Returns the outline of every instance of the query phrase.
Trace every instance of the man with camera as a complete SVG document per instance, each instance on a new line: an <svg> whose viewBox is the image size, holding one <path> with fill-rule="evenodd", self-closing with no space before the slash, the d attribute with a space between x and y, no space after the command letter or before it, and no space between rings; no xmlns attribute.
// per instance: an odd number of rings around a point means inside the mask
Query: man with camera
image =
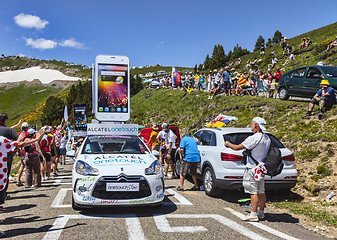
<svg viewBox="0 0 337 240"><path fill-rule="evenodd" d="M242 219L244 221L258 222L260 220L264 219L264 209L266 201L265 186L263 175L259 180L256 176L253 169L258 167L252 158L253 157L259 164L264 162L264 160L268 152L271 142L271 141L267 134L263 134L263 131L266 131L265 124L266 126L266 122L263 118L255 117L252 121L251 125L251 129L254 134L246 138L242 143L237 145L233 144L228 141L225 142L225 146L237 151L245 149L251 151L247 158L246 167L243 178L243 185L245 193L249 193L251 196L251 203L252 209L250 214Z"/></svg>
<svg viewBox="0 0 337 240"><path fill-rule="evenodd" d="M320 107L318 115L320 117L322 117L324 109L325 110L331 109L333 105L337 103L336 96L334 88L333 88L329 86L329 81L327 80L322 80L320 84L322 86L311 100L309 106L308 111L304 116L303 114L303 118L306 117L311 116L314 105L319 105Z"/></svg>

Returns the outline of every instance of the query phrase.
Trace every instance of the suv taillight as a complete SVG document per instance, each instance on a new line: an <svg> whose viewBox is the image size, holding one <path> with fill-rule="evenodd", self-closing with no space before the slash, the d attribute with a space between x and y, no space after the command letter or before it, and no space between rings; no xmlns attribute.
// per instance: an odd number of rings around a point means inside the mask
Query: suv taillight
<svg viewBox="0 0 337 240"><path fill-rule="evenodd" d="M221 160L224 161L241 161L243 157L243 156L231 154L225 153L221 153Z"/></svg>
<svg viewBox="0 0 337 240"><path fill-rule="evenodd" d="M290 155L282 157L283 160L288 161L295 161L295 158L293 154Z"/></svg>

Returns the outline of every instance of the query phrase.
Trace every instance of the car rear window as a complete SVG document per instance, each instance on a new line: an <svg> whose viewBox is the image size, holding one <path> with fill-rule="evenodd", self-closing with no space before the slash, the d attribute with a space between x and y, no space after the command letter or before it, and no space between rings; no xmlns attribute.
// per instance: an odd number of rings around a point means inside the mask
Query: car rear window
<svg viewBox="0 0 337 240"><path fill-rule="evenodd" d="M328 77L337 77L337 67L326 66L322 66L321 68Z"/></svg>
<svg viewBox="0 0 337 240"><path fill-rule="evenodd" d="M238 145L242 143L246 138L254 134L252 133L234 133L230 134L227 134L223 135L225 141L228 141L236 145ZM272 142L276 147L281 148L285 148L285 147L276 137L269 133L266 134L270 137L270 138Z"/></svg>
<svg viewBox="0 0 337 240"><path fill-rule="evenodd" d="M117 154L121 153L132 154L144 154L148 152L146 147L138 137L134 136L88 136L84 144L85 144L82 150L82 154Z"/></svg>

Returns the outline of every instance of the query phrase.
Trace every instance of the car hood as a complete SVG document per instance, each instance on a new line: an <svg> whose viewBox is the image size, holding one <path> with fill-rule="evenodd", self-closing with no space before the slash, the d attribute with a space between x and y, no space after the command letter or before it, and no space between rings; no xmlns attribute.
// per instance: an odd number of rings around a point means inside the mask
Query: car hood
<svg viewBox="0 0 337 240"><path fill-rule="evenodd" d="M85 154L80 156L76 159L83 161L87 163L91 166L99 171L99 175L103 176L112 175L119 175L120 173L124 173L128 175L143 175L145 168L149 167L155 160L157 160L155 156L151 154L143 154L139 155L129 154L112 154L90 155Z"/></svg>

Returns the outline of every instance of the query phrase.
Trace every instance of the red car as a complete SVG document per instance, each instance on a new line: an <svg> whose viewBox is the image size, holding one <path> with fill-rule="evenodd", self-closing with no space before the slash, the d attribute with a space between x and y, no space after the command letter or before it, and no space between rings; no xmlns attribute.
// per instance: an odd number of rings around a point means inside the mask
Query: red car
<svg viewBox="0 0 337 240"><path fill-rule="evenodd" d="M147 146L150 139L151 132L153 131L151 127L148 128L143 128L140 133L139 136ZM173 131L173 132L177 137L175 144L177 149L179 148L181 139L179 130L178 126L173 125L169 125L169 129ZM163 130L161 126L158 126L159 131Z"/></svg>

